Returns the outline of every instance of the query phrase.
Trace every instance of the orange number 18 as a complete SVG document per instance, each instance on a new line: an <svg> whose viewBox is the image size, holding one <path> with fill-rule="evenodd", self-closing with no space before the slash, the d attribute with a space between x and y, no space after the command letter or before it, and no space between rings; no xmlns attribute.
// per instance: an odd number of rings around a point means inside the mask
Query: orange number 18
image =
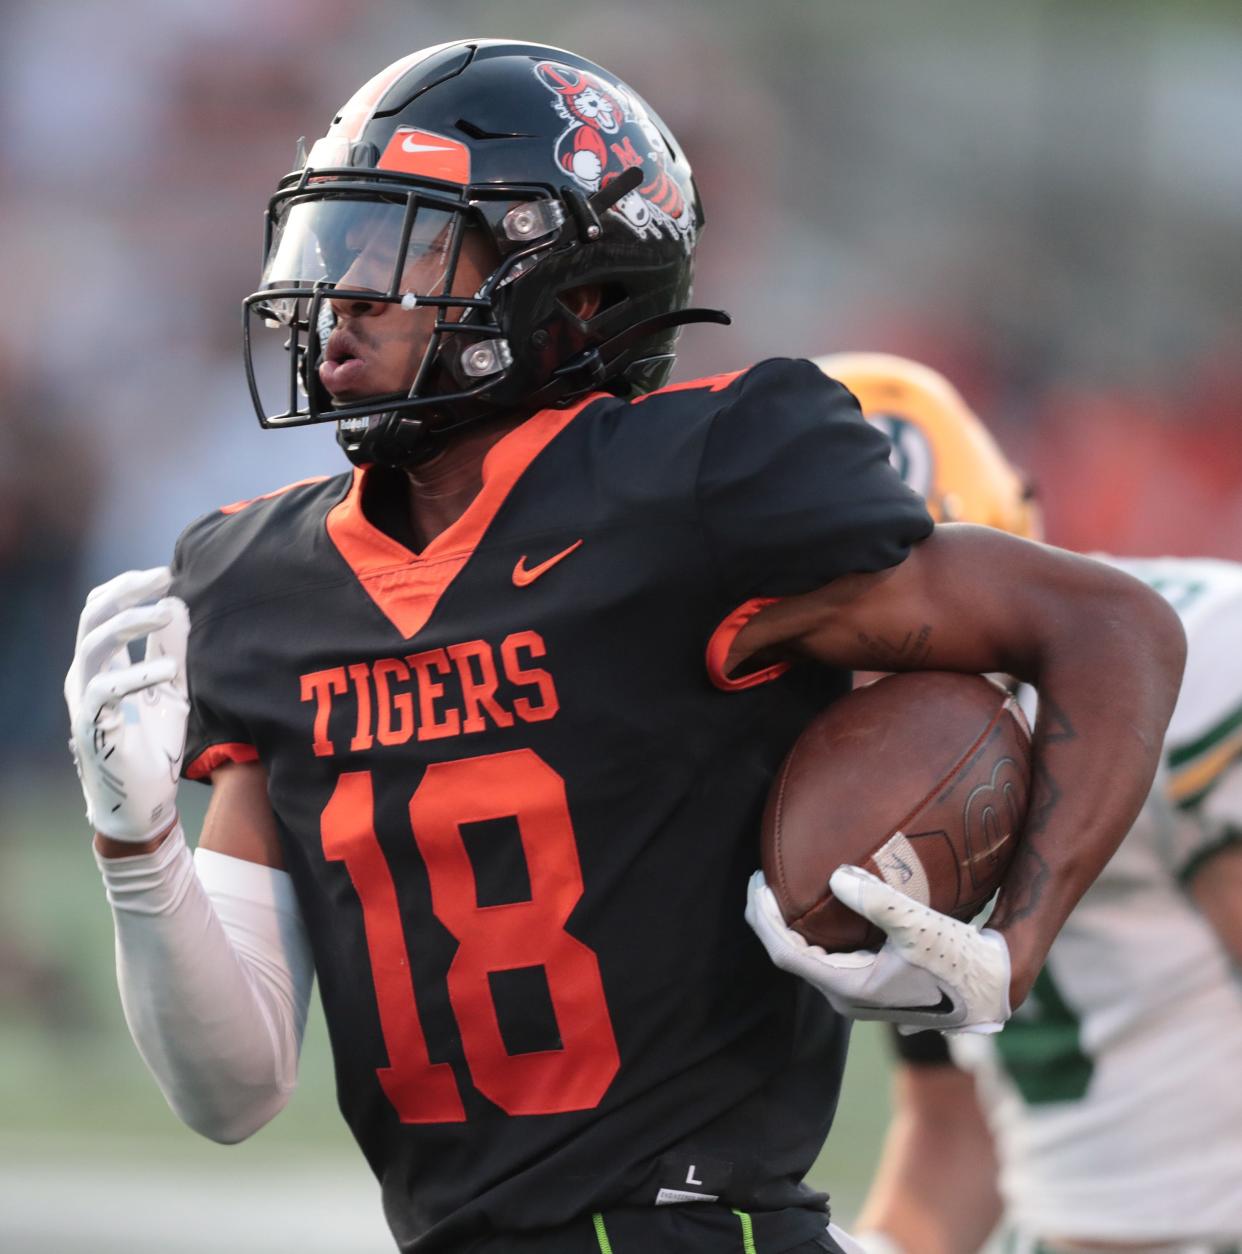
<svg viewBox="0 0 1242 1254"><path fill-rule="evenodd" d="M482 1094L511 1115L547 1114L590 1109L601 1101L620 1065L596 953L563 929L584 889L563 779L532 750L522 750L429 765L408 806L412 832L428 872L434 914L459 943L447 975L448 991L473 1084ZM344 862L361 905L381 1028L390 1065L377 1069L378 1080L403 1123L460 1122L466 1117L452 1066L431 1061L418 1012L395 885L374 831L374 797L371 773L363 771L343 774L320 820L325 857ZM561 1040L560 1048L512 1055L504 1045L489 984L488 973L536 966L544 970ZM461 836L460 825L508 817L516 819L530 879L530 900L491 906L478 905L473 869Z"/></svg>

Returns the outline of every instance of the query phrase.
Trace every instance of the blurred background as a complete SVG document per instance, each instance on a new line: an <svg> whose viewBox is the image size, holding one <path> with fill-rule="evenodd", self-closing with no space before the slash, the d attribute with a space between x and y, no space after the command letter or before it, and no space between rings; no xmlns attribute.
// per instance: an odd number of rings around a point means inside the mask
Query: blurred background
<svg viewBox="0 0 1242 1254"><path fill-rule="evenodd" d="M325 1037L316 1023L306 1045L302 1086L286 1114L244 1146L225 1150L197 1140L169 1115L125 1035L112 977L111 932L67 755L60 688L84 591L122 569L166 562L179 529L198 513L343 464L329 430L261 433L243 388L238 304L257 282L263 209L300 136L320 136L338 107L374 71L413 48L472 34L523 37L573 48L612 69L655 105L692 158L707 210L695 299L733 312L735 328L687 331L677 378L737 368L759 357L869 348L913 355L947 372L1040 485L1052 542L1119 553L1242 556L1242 233L1242 17L1235 2L1035 0L1019 5L923 0L627 0L624 5L546 0L263 0L7 0L0 12L0 253L10 311L0 322L0 748L0 1248L26 1254L60 1251L378 1251L390 1248L372 1181L336 1114ZM847 1224L863 1191L887 1112L884 1048L874 1033L857 1032L841 1118L815 1175ZM207 792L190 784L184 806L193 831Z"/></svg>

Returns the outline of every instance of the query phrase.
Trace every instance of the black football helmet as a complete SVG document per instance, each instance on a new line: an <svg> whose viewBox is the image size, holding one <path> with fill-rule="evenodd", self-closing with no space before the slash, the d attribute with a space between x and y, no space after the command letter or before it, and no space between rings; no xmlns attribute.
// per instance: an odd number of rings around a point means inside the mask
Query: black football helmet
<svg viewBox="0 0 1242 1254"><path fill-rule="evenodd" d="M599 389L630 397L660 387L672 365L678 326L695 321L729 322L721 312L688 308L694 248L704 215L688 162L661 121L634 92L596 65L572 53L542 45L496 40L465 40L418 51L388 66L354 94L295 170L281 180L266 213L264 265L260 288L243 301L247 379L261 425L273 428L336 420L339 442L353 462L401 465L422 459L444 431L497 414L538 410ZM384 302L431 310L430 338L409 391L335 404L318 376L326 342L337 318L332 301ZM288 365L280 385L283 404L269 409L256 369L256 321L287 336ZM500 260L474 295L451 294L466 230L486 231ZM598 285L601 303L589 316L578 317L560 296L584 285Z"/></svg>

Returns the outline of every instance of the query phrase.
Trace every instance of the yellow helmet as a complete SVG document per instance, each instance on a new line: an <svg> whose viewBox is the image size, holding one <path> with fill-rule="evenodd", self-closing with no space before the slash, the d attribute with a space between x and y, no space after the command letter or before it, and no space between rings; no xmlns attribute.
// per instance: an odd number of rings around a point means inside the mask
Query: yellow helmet
<svg viewBox="0 0 1242 1254"><path fill-rule="evenodd" d="M942 374L909 359L882 353L837 353L815 358L815 363L828 375L844 384L857 398L867 419L882 429L893 444L892 463L909 487L922 494L935 522L967 522L994 527L1028 539L1042 539L1042 519L1027 483L1004 456L996 442L954 387Z"/></svg>

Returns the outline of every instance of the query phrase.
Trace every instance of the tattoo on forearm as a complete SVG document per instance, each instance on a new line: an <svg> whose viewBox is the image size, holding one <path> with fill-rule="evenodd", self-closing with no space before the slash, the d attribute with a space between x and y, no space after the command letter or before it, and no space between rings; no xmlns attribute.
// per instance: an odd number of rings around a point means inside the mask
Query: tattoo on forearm
<svg viewBox="0 0 1242 1254"><path fill-rule="evenodd" d="M1055 744L1078 739L1078 734L1066 712L1053 701L1040 693L1039 718L1040 739L1043 745Z"/></svg>
<svg viewBox="0 0 1242 1254"><path fill-rule="evenodd" d="M1034 766L1031 800L1026 824L1000 898L988 926L997 927L1023 919L1037 909L1050 873L1046 862L1038 848L1038 838L1046 827L1061 796L1060 789L1044 764L1038 761Z"/></svg>
<svg viewBox="0 0 1242 1254"><path fill-rule="evenodd" d="M930 640L932 633L932 625L924 623L917 633L910 631L899 641L895 642L882 637L870 635L864 632L858 632L857 639L869 656L872 669L880 671L892 671L925 669L931 653Z"/></svg>
<svg viewBox="0 0 1242 1254"><path fill-rule="evenodd" d="M1014 865L1011 869L1003 898L998 900L996 908L987 925L994 928L999 928L1025 918L1037 909L1049 874L1048 866L1040 854L1028 844L1022 843L1016 853Z"/></svg>
<svg viewBox="0 0 1242 1254"><path fill-rule="evenodd" d="M1046 752L1049 747L1078 740L1078 734L1066 712L1041 694L1038 754L1032 765L1033 773L1030 805L1026 824L1003 893L988 925L996 927L1023 919L1037 909L1050 873L1049 868L1039 849L1040 837L1050 822L1063 793L1049 767Z"/></svg>

